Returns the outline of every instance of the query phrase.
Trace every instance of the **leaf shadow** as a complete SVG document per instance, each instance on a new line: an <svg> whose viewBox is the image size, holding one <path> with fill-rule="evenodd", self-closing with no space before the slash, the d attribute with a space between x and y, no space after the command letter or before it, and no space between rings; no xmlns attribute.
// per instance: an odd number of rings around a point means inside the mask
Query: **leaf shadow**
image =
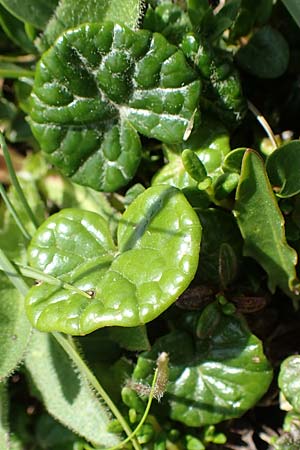
<svg viewBox="0 0 300 450"><path fill-rule="evenodd" d="M70 404L73 404L80 392L80 381L78 375L74 369L72 365L71 361L66 355L64 351L52 336L49 335L49 345L50 353L54 369L60 384L61 390L65 400Z"/></svg>

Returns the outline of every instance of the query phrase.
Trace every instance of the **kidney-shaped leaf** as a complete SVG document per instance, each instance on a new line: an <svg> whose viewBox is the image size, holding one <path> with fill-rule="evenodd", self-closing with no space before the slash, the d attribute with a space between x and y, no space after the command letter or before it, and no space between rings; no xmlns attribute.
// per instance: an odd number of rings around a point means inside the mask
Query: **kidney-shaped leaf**
<svg viewBox="0 0 300 450"><path fill-rule="evenodd" d="M300 180L299 176L300 164L300 140L296 141L292 141L278 148L268 157L266 166L269 177L272 184L277 187L281 187L277 195L280 197L290 197L300 193Z"/></svg>
<svg viewBox="0 0 300 450"><path fill-rule="evenodd" d="M51 161L77 183L87 185L97 190L112 191L127 183L134 175L140 160L140 141L138 133L170 143L180 142L198 103L200 84L193 69L188 66L182 52L167 42L163 35L153 34L145 30L133 31L125 27L107 22L103 24L87 24L66 32L56 42L43 56L37 70L32 97L31 123L32 131Z"/></svg>
<svg viewBox="0 0 300 450"><path fill-rule="evenodd" d="M118 228L118 249L114 244L107 225L103 218L92 212L67 209L49 218L38 230L29 248L29 260L33 266L72 284L84 291L94 292L91 299L74 292L43 284L31 288L26 299L27 313L34 326L43 331L60 331L76 335L84 334L108 325L134 327L152 320L169 307L186 288L194 276L197 267L201 232L201 228L196 214L181 192L174 188L163 186L157 186L149 189L135 199L121 218Z"/></svg>
<svg viewBox="0 0 300 450"><path fill-rule="evenodd" d="M272 370L264 354L260 340L250 333L244 321L238 317L223 315L220 310L221 316L205 338L199 339L194 344L190 335L184 332L176 331L157 340L151 351L140 356L134 372L134 378L143 382L151 380L157 355L162 352L168 352L170 357L169 380L165 398L169 402L171 418L179 421L189 426L197 427L218 422L240 416L253 406L267 390L272 378ZM207 323L212 323L213 317L206 317ZM215 312L214 308L210 308L209 315ZM205 309L202 314L207 314Z"/></svg>

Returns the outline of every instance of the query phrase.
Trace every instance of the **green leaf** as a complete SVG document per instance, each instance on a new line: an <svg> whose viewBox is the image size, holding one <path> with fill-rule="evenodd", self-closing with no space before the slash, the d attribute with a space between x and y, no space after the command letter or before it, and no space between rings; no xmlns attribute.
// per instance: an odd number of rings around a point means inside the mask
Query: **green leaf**
<svg viewBox="0 0 300 450"><path fill-rule="evenodd" d="M71 361L64 351L50 334L34 332L25 363L31 378L42 399L45 406L49 413L54 416L57 420L77 434L81 436L96 445L114 446L120 442L118 437L107 431L110 421L110 417L106 409L92 391L87 382L78 372L73 366Z"/></svg>
<svg viewBox="0 0 300 450"><path fill-rule="evenodd" d="M151 351L140 356L134 372L134 379L144 382L149 382L153 373L154 364L158 354L164 351L169 353L170 360L169 371L169 382L165 397L169 405L171 418L193 427L209 425L240 416L253 406L267 390L272 379L272 370L264 354L261 341L250 333L244 320L237 316L227 316L222 314L220 308L221 320L217 322L207 337L198 340L194 343L189 334L180 331L176 331L164 336L156 341ZM214 314L214 310L210 306L206 307Z"/></svg>
<svg viewBox="0 0 300 450"><path fill-rule="evenodd" d="M243 69L252 75L262 78L271 79L280 77L286 71L289 61L289 47L286 41L280 32L269 26L265 26L256 32L255 32L249 41L245 46L240 48L236 55L236 60Z"/></svg>
<svg viewBox="0 0 300 450"><path fill-rule="evenodd" d="M292 16L299 27L300 27L300 5L298 1L299 0L282 0L282 1Z"/></svg>
<svg viewBox="0 0 300 450"><path fill-rule="evenodd" d="M268 275L268 282L271 292L275 291L277 285L285 292L289 294L297 289L295 287L298 283L296 275L295 267L297 263L297 255L294 249L289 246L286 241L284 226L284 220L274 195L269 181L267 177L263 162L257 153L252 150L248 150L243 159L241 174L236 196L235 212L238 224L244 239L244 254L254 258L264 269Z"/></svg>
<svg viewBox="0 0 300 450"><path fill-rule="evenodd" d="M3 450L9 450L11 449L10 442L10 433L8 423L8 399L7 388L6 384L2 382L0 385L0 448Z"/></svg>
<svg viewBox="0 0 300 450"><path fill-rule="evenodd" d="M39 229L33 239L29 248L29 257L31 265L72 284L84 291L91 291L95 294L90 299L75 293L44 284L32 287L26 299L26 309L31 322L40 330L47 331L57 330L72 334L86 334L96 329L109 325L113 326L134 327L145 323L155 318L171 305L186 288L193 278L197 268L201 230L197 216L183 195L177 189L164 186L157 186L148 189L134 200L123 215L118 226L118 249L113 242L106 222L98 215L90 212L70 209L64 210L48 219Z"/></svg>
<svg viewBox="0 0 300 450"><path fill-rule="evenodd" d="M167 42L163 36L143 30L134 32L128 28L108 22L104 24L88 24L69 31L62 35L51 49L44 54L37 69L32 98L31 125L35 136L53 164L57 165L63 172L77 183L87 185L97 190L112 191L126 184L135 175L140 159L141 146L138 133L170 143L181 142L198 103L200 88L200 81L196 79L196 74L188 65L181 51Z"/></svg>
<svg viewBox="0 0 300 450"><path fill-rule="evenodd" d="M34 45L30 40L26 34L24 27L24 23L20 21L12 15L0 4L0 24L3 29L8 37L19 47L27 52L32 53L36 53L36 49Z"/></svg>
<svg viewBox="0 0 300 450"><path fill-rule="evenodd" d="M297 412L300 412L300 380L299 376L300 364L300 355L293 355L284 360L281 365L278 381L279 386L281 390L285 397Z"/></svg>
<svg viewBox="0 0 300 450"><path fill-rule="evenodd" d="M0 77L3 78L16 78L16 79L24 77L34 77L34 71L31 70L23 67L19 65L13 63L0 61Z"/></svg>
<svg viewBox="0 0 300 450"><path fill-rule="evenodd" d="M28 22L38 28L43 29L53 12L59 0L0 0L0 3L12 14L20 20L24 22Z"/></svg>
<svg viewBox="0 0 300 450"><path fill-rule="evenodd" d="M0 305L0 347L1 351L0 368L0 381L2 381L10 375L22 361L30 339L31 326L26 316L24 308L24 298L12 285L6 275L2 272L0 272L0 296L1 300Z"/></svg>
<svg viewBox="0 0 300 450"><path fill-rule="evenodd" d="M271 184L280 189L277 193L278 196L284 198L294 196L300 192L300 181L299 177L300 159L300 140L294 140L278 148L268 156L266 167Z"/></svg>
<svg viewBox="0 0 300 450"><path fill-rule="evenodd" d="M48 48L56 39L60 34L66 30L77 26L84 23L92 23L104 21L110 21L128 26L129 28L136 29L141 16L143 0L124 0L121 2L118 0L86 0L83 2L80 0L61 0L56 9L53 17L47 25L40 47L44 49Z"/></svg>
<svg viewBox="0 0 300 450"><path fill-rule="evenodd" d="M147 334L147 330L145 326L138 326L140 327L128 328L116 327L112 327L108 330L109 336L114 342L116 342L123 348L130 351L142 351L150 349L150 345Z"/></svg>

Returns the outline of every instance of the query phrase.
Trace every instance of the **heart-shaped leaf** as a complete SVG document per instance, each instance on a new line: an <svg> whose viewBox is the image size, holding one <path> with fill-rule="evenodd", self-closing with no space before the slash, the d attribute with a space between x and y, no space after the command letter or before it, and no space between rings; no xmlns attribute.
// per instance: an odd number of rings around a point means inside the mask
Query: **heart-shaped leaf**
<svg viewBox="0 0 300 450"><path fill-rule="evenodd" d="M114 244L107 225L103 218L92 212L67 209L49 218L38 230L29 248L29 260L34 267L70 283L85 291L93 291L93 298L89 299L82 295L43 284L31 288L26 299L26 309L31 322L41 331L51 331L56 330L76 335L86 334L98 328L110 325L133 327L143 324L155 318L174 302L190 283L197 269L201 232L200 224L196 214L181 192L176 189L165 186L155 186L147 190L135 199L125 212L118 225L118 249Z"/></svg>
<svg viewBox="0 0 300 450"><path fill-rule="evenodd" d="M52 162L77 183L87 185L97 190L113 191L126 184L134 175L139 164L141 146L138 132L165 142L173 143L181 141L198 104L200 89L200 82L192 68L188 65L182 52L168 42L162 35L142 30L135 32L126 27L106 22L102 24L90 24L82 25L63 34L43 56L37 69L32 98L31 125L33 133Z"/></svg>
<svg viewBox="0 0 300 450"><path fill-rule="evenodd" d="M300 160L300 140L292 141L280 147L270 154L267 160L266 168L271 182L273 186L280 187L280 190L277 195L284 198L294 196L300 192L300 180L299 176Z"/></svg>
<svg viewBox="0 0 300 450"><path fill-rule="evenodd" d="M272 370L263 352L262 344L259 339L252 335L243 319L239 317L225 315L219 306L220 320L214 320L215 310L210 304L202 313L208 325L215 324L204 337L194 342L190 334L180 331L173 332L157 340L150 352L144 353L139 357L137 365L134 371L134 379L142 383L151 381L156 359L159 353L164 352L169 353L170 362L169 369L169 381L166 392L165 398L170 408L170 417L189 426L198 427L207 424L211 425L221 421L240 416L254 405L267 390L272 378Z"/></svg>

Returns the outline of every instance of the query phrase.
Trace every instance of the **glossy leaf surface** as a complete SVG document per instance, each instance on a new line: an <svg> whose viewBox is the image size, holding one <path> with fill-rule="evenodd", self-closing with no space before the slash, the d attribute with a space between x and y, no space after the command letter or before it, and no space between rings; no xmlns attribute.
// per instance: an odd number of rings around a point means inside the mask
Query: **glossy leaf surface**
<svg viewBox="0 0 300 450"><path fill-rule="evenodd" d="M300 381L299 377L300 363L300 355L293 355L284 360L281 365L279 377L278 382L281 390L285 397L297 412L300 412Z"/></svg>
<svg viewBox="0 0 300 450"><path fill-rule="evenodd" d="M284 198L294 196L300 192L300 180L299 176L300 162L300 141L294 140L280 147L270 154L267 160L267 164L266 166L269 178L272 185L281 188L277 194L277 195Z"/></svg>
<svg viewBox="0 0 300 450"><path fill-rule="evenodd" d="M31 265L45 272L63 279L85 291L93 290L93 298L89 299L79 294L44 285L36 286L31 289L26 299L27 312L31 321L39 330L46 331L57 330L72 334L86 334L96 329L109 325L131 327L138 326L154 319L176 300L189 284L193 277L197 268L201 230L197 216L183 195L176 189L164 186L157 186L148 189L131 204L121 218L118 228L118 249L114 245L106 221L96 214L85 211L67 209L49 218L38 230L29 248L29 257Z"/></svg>
<svg viewBox="0 0 300 450"><path fill-rule="evenodd" d="M246 410L250 409L267 390L272 378L272 371L269 364L264 355L261 342L249 331L244 321L240 317L221 315L221 320L215 322L212 318L206 317L207 323L215 323L208 335L202 339L197 339L194 344L190 335L184 332L176 331L157 340L151 351L140 356L134 372L134 379L143 381L151 379L155 360L158 354L164 351L168 352L170 357L169 382L165 396L169 405L171 418L190 426L196 427L211 424L242 415ZM216 313L210 304L207 308L210 315ZM205 309L202 314L207 314Z"/></svg>
<svg viewBox="0 0 300 450"><path fill-rule="evenodd" d="M26 358L26 366L29 371L32 380L35 386L38 390L47 409L50 414L67 427L90 442L100 445L111 446L115 445L119 442L119 438L107 430L110 421L110 417L106 409L92 391L87 382L78 372L73 366L72 362L64 351L50 334L35 332Z"/></svg>
<svg viewBox="0 0 300 450"><path fill-rule="evenodd" d="M41 29L45 26L47 22L53 13L56 6L59 0L42 0L44 1L36 0L1 0L1 4L5 7L15 16L23 22L27 22Z"/></svg>
<svg viewBox="0 0 300 450"><path fill-rule="evenodd" d="M0 366L0 382L10 375L22 361L26 350L28 346L31 330L31 326L26 316L24 308L24 298L12 285L4 272L0 271L0 296L1 300L0 305L0 347L1 351Z"/></svg>
<svg viewBox="0 0 300 450"><path fill-rule="evenodd" d="M236 199L235 212L238 224L244 239L244 255L253 257L264 269L268 275L268 283L270 289L273 293L277 285L285 292L290 293L294 290L298 283L295 268L297 261L297 255L294 249L289 246L286 241L284 226L284 220L274 195L269 181L267 177L263 162L258 154L252 150L248 150L245 154L243 160L240 179L236 195Z"/></svg>
<svg viewBox="0 0 300 450"><path fill-rule="evenodd" d="M47 25L45 32L42 38L42 42L40 46L48 48L62 32L68 29L73 28L80 24L98 22L108 20L125 25L131 28L136 29L141 14L142 0L124 0L121 2L118 0L86 0L83 2L80 0L61 0L58 5L52 18Z"/></svg>
<svg viewBox="0 0 300 450"><path fill-rule="evenodd" d="M48 155L50 160L77 183L87 185L97 190L113 191L126 184L134 175L140 160L140 141L138 133L170 143L181 142L198 102L200 89L200 81L196 79L196 75L186 62L182 52L167 42L163 36L143 30L135 32L125 27L108 22L104 24L88 24L69 31L62 35L51 49L44 54L37 69L32 98L31 125L34 134L43 149Z"/></svg>

